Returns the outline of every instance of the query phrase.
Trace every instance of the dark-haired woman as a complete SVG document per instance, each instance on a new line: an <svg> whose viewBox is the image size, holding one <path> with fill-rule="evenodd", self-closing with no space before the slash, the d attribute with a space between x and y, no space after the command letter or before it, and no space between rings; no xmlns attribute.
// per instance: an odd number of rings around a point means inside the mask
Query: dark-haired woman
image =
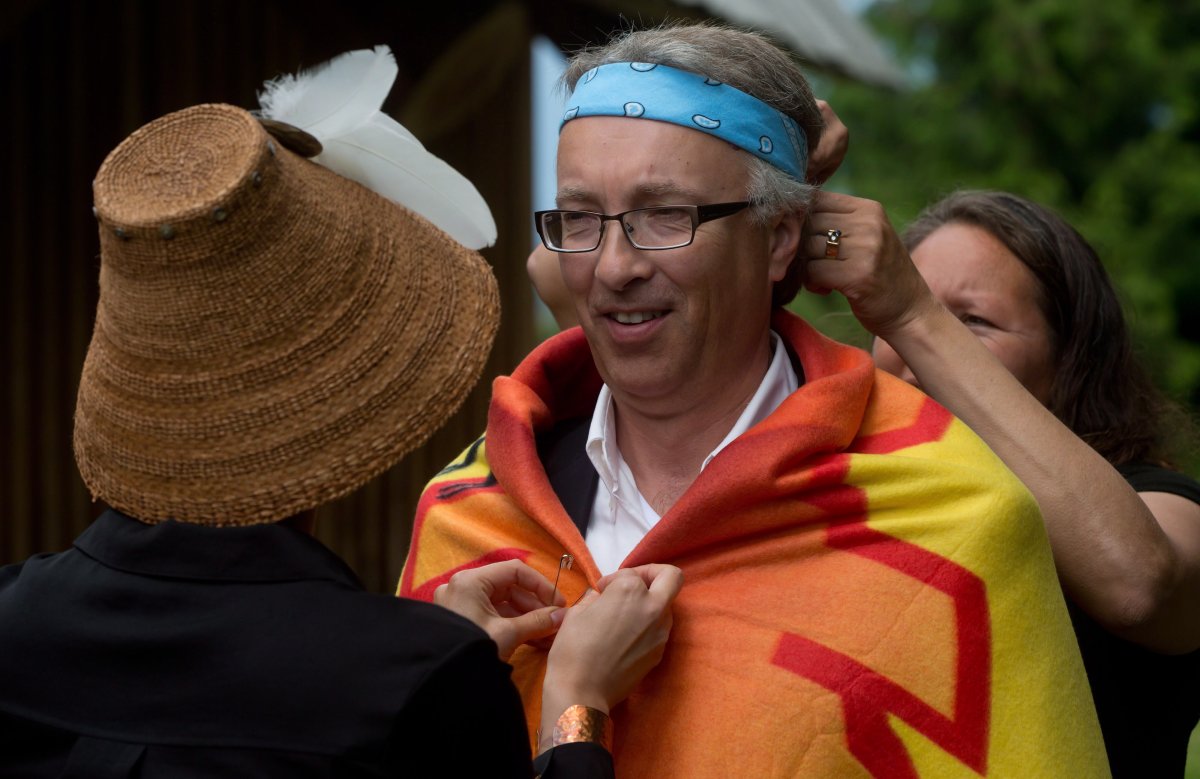
<svg viewBox="0 0 1200 779"><path fill-rule="evenodd" d="M972 427L1027 485L1041 506L1062 585L1068 599L1115 776L1182 776L1188 738L1200 715L1200 486L1174 469L1166 443L1187 421L1153 386L1136 360L1117 296L1094 250L1070 225L1048 209L1014 195L996 192L959 192L926 209L900 239L878 203L831 193L821 194L811 216L806 284L816 290L837 289L845 294L856 316L876 337L873 353L879 367L922 388ZM827 230L842 230L836 257L827 257Z"/></svg>

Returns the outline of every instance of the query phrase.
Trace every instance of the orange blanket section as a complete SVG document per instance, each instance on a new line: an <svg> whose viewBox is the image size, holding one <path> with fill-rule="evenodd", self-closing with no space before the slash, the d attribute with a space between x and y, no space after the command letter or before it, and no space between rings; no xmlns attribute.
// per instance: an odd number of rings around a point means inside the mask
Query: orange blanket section
<svg viewBox="0 0 1200 779"><path fill-rule="evenodd" d="M779 313L772 326L791 346L804 368L805 383L772 414L722 451L624 563L668 562L683 568L685 577L665 658L614 713L616 774L627 777L1025 777L1101 777L1109 775L1095 714L1036 504L1026 490L972 432L922 393L874 370L868 355L825 339L796 317ZM534 433L557 420L588 413L600 385L580 331L570 331L538 347L513 375L496 380L487 434L431 481L422 498L399 595L426 599L455 571L497 560L520 558L552 579L563 552L577 559L559 584L570 602L600 577L585 543L552 491L534 446ZM537 727L545 651L523 646L512 659L532 731Z"/></svg>

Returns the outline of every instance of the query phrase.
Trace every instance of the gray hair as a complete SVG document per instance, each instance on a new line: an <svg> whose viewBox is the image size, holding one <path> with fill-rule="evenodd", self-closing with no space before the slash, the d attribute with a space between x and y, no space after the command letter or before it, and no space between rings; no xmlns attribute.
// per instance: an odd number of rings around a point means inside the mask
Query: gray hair
<svg viewBox="0 0 1200 779"><path fill-rule="evenodd" d="M795 120L805 135L810 153L818 144L824 123L807 80L790 55L763 35L710 23L665 24L651 29L624 32L602 46L585 48L572 57L562 77L562 84L570 93L584 73L601 65L618 62L645 62L665 65L706 75L754 96ZM807 212L816 188L794 178L780 169L745 151L750 182L746 196L755 203L751 214L758 223L765 223L775 216L790 211Z"/></svg>

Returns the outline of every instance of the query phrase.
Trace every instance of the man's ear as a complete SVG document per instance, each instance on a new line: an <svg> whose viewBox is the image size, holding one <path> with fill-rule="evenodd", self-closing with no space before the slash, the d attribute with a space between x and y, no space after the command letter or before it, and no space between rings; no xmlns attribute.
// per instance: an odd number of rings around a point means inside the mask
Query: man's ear
<svg viewBox="0 0 1200 779"><path fill-rule="evenodd" d="M770 279L774 282L780 282L787 274L788 270L800 249L804 224L806 216L804 212L788 211L772 218L770 225L771 233L769 239L769 263Z"/></svg>

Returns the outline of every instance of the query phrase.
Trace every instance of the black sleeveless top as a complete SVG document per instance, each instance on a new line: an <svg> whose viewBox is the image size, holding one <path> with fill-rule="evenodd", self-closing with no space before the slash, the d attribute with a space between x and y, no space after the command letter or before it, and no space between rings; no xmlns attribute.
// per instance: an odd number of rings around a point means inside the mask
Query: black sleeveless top
<svg viewBox="0 0 1200 779"><path fill-rule="evenodd" d="M1189 738L1200 717L1200 649L1185 655L1162 655L1113 635L1068 601L1068 606L1091 687L1114 779L1125 777L1183 777ZM1185 475L1153 465L1129 464L1118 469L1137 492L1168 492L1200 504L1200 484Z"/></svg>

